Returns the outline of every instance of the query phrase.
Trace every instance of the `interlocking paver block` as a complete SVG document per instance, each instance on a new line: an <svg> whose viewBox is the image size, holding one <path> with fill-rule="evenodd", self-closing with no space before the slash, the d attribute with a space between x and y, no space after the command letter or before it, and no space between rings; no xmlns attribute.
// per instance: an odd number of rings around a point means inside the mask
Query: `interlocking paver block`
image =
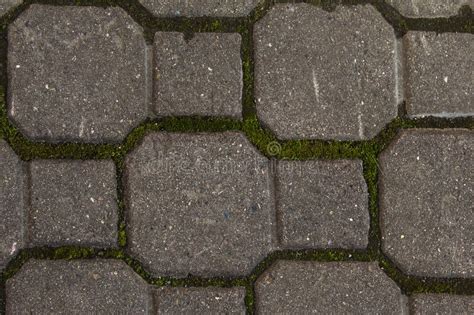
<svg viewBox="0 0 474 315"><path fill-rule="evenodd" d="M0 140L0 269L6 265L11 257L16 254L19 249L24 246L25 211L26 203L26 166L16 155L4 140Z"/></svg>
<svg viewBox="0 0 474 315"><path fill-rule="evenodd" d="M11 9L21 4L22 2L22 0L0 0L0 17L4 15L6 13Z"/></svg>
<svg viewBox="0 0 474 315"><path fill-rule="evenodd" d="M34 140L93 142L119 142L137 125L147 116L146 93L146 47L141 28L121 8L112 8L32 5L9 27L8 42L9 100L9 116L25 135Z"/></svg>
<svg viewBox="0 0 474 315"><path fill-rule="evenodd" d="M206 16L223 17L239 17L246 16L263 0L159 0L139 0L139 2L156 16L161 17L175 17L179 16L200 17Z"/></svg>
<svg viewBox="0 0 474 315"><path fill-rule="evenodd" d="M79 260L71 261L59 260L54 261L29 260L15 276L7 281L6 288L6 314L142 314L147 313L151 307L151 297L148 291L147 283L142 279L128 266L124 262L115 260Z"/></svg>
<svg viewBox="0 0 474 315"><path fill-rule="evenodd" d="M118 217L117 194L115 166L112 161L37 160L32 162L30 166L31 176L31 208L30 212L31 232L31 242L36 246L71 245L78 245L104 247L117 245L117 227Z"/></svg>
<svg viewBox="0 0 474 315"><path fill-rule="evenodd" d="M404 130L397 140L380 155L380 196L382 241L383 251L406 273L413 275L439 277L472 277L474 273L474 248L473 244L474 234L474 213L473 208L474 184L474 131L461 129L442 130L438 129Z"/></svg>
<svg viewBox="0 0 474 315"><path fill-rule="evenodd" d="M389 122L397 116L397 110L395 70L396 42L393 29L375 8L369 5L359 6L338 6L334 12L328 12L312 4L276 4L266 16L257 22L254 30L255 52L255 91L258 116L280 139L308 138L350 140L355 140L372 138Z"/></svg>
<svg viewBox="0 0 474 315"><path fill-rule="evenodd" d="M287 248L365 248L368 243L368 235L370 222L368 206L368 196L367 187L363 177L362 161L341 160L342 161L282 161L278 162L277 185L278 196L277 207L281 225L280 234L282 245Z"/></svg>
<svg viewBox="0 0 474 315"><path fill-rule="evenodd" d="M209 116L225 116L237 118L241 118L242 108L241 104L242 94L242 64L240 54L241 35L237 33L197 33L190 41L186 42L183 33L169 32L158 32L155 36L155 86L154 111L159 116L173 115L178 116L190 116L194 115Z"/></svg>
<svg viewBox="0 0 474 315"><path fill-rule="evenodd" d="M462 6L467 5L474 9L474 0L386 0L388 4L392 5L396 9L400 12L399 13L407 17L417 18L426 17L430 18L433 17L448 17L453 15L457 15L459 10Z"/></svg>
<svg viewBox="0 0 474 315"><path fill-rule="evenodd" d="M303 261L279 261L257 279L256 288L256 306L258 314L305 314L309 313L328 314L402 314L406 305L398 287L375 263L345 262L332 262L326 263Z"/></svg>
<svg viewBox="0 0 474 315"><path fill-rule="evenodd" d="M406 77L407 111L410 116L436 116L443 117L466 116L474 116L474 103L473 73L474 57L472 53L474 45L474 34L448 33L437 34L433 32L408 32L403 39L406 47Z"/></svg>
<svg viewBox="0 0 474 315"><path fill-rule="evenodd" d="M444 294L414 294L410 300L410 308L411 314L417 315L428 314L445 314L468 315L474 313L474 297L466 295L467 296Z"/></svg>
<svg viewBox="0 0 474 315"><path fill-rule="evenodd" d="M245 297L245 288L241 287L225 288L217 288L207 287L205 288L161 288L156 290L155 297L155 305L157 314L246 314Z"/></svg>
<svg viewBox="0 0 474 315"><path fill-rule="evenodd" d="M125 179L127 204L129 241L130 250L153 274L167 276L186 276L190 274L201 276L234 276L248 274L267 254L273 247L274 207L272 199L271 177L268 160L257 151L242 134L234 132L203 134L156 133L146 136L141 144L126 159Z"/></svg>

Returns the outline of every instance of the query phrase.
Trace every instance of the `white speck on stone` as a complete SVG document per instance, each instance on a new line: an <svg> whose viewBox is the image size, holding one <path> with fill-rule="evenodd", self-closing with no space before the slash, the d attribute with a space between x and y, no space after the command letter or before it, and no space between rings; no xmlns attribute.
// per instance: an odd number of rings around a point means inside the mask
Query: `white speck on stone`
<svg viewBox="0 0 474 315"><path fill-rule="evenodd" d="M14 242L12 245L12 247L10 251L10 255L13 255L15 252L17 248L17 242Z"/></svg>
<svg viewBox="0 0 474 315"><path fill-rule="evenodd" d="M406 237L403 235L401 235L400 238L403 239Z"/></svg>
<svg viewBox="0 0 474 315"><path fill-rule="evenodd" d="M90 199L92 203L95 203L95 200L92 196Z"/></svg>
<svg viewBox="0 0 474 315"><path fill-rule="evenodd" d="M16 65L17 70L19 67L20 69L20 65Z"/></svg>
<svg viewBox="0 0 474 315"><path fill-rule="evenodd" d="M313 83L314 91L316 98L317 102L319 103L320 100L319 99L320 93L319 88L319 84L317 80L316 72L313 68L312 73L312 79Z"/></svg>
<svg viewBox="0 0 474 315"><path fill-rule="evenodd" d="M349 218L349 221L352 222L353 222L353 218Z"/></svg>
<svg viewBox="0 0 474 315"><path fill-rule="evenodd" d="M448 76L445 76L444 78L444 82L447 83L448 83Z"/></svg>

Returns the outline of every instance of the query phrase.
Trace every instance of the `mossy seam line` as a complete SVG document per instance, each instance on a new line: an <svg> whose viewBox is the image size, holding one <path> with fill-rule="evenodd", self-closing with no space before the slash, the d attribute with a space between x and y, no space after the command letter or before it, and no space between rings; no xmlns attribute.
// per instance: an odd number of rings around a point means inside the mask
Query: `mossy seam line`
<svg viewBox="0 0 474 315"><path fill-rule="evenodd" d="M31 3L59 5L121 6L144 28L145 39L151 43L155 31L179 31L191 36L195 32L239 32L242 37L242 55L244 79L243 98L243 122L204 118L190 117L173 118L145 122L133 130L121 145L63 144L55 145L31 142L25 138L8 121L5 105L1 106L0 121L0 136L6 139L23 160L27 161L36 158L113 159L117 167L118 193L121 212L119 216L119 243L122 247L125 242L121 237L120 230L125 234L123 207L123 158L148 132L157 131L184 132L217 132L227 130L241 130L265 156L266 145L275 140L282 145L282 152L276 158L298 160L315 159L361 158L364 164L364 177L367 183L369 192L369 206L371 218L371 230L369 234L369 248L362 261L377 261L390 277L396 281L406 293L421 292L446 292L462 294L474 294L470 279L428 279L405 276L380 250L380 228L378 224L377 157L395 135L399 129L410 128L474 128L474 118L452 119L396 119L373 140L356 142L318 141L305 140L291 141L278 141L273 134L261 125L256 116L254 97L254 76L252 28L255 22L265 15L274 3L284 3L303 2L319 5L326 10L334 10L336 5L349 5L372 4L393 27L397 35L401 36L409 30L416 30L442 32L461 32L474 33L471 10L466 10L461 14L448 18L424 19L415 19L403 17L394 8L382 1L361 1L341 0L336 3L328 0L317 1L265 1L254 9L248 17L238 18L155 18L136 1L80 0L75 1L61 0L51 0L33 1L27 0L19 7L0 19L3 67L6 72L6 26ZM254 283L257 275L267 268L272 259L307 259L311 257L299 251L273 253L257 267L255 272L248 277L239 279L245 286L247 291L246 300L249 313L254 312ZM187 285L200 283L229 285L227 280L208 280L196 278L192 281L184 279L171 279L164 281L161 277L155 284ZM68 249L43 249L29 249L36 254L32 257L43 257L47 259L64 259ZM120 250L110 257L126 260L129 265L149 282L151 278L135 260L125 256ZM0 298L4 298L4 287L6 279L2 276ZM94 249L79 249L80 253L90 253ZM338 251L318 251L330 256ZM108 252L97 251L97 257L106 256ZM1 81L5 86L6 78L5 72ZM65 250L62 256L60 250Z"/></svg>

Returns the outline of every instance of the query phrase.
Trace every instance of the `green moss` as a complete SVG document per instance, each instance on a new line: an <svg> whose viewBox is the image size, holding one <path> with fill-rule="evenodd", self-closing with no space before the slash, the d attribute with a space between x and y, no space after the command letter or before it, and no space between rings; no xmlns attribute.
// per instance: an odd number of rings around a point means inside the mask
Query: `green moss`
<svg viewBox="0 0 474 315"><path fill-rule="evenodd" d="M14 150L23 160L63 158L80 159L114 159L117 170L119 217L118 226L118 243L121 248L104 250L69 246L57 248L44 247L21 250L1 274L0 291L0 313L5 308L5 281L14 275L28 259L77 259L110 258L123 260L138 274L150 284L158 286L242 286L246 288L246 302L248 313L253 314L255 310L255 299L254 284L258 277L278 259L324 261L377 261L389 276L408 294L423 292L469 294L474 294L474 283L468 279L438 279L407 276L381 252L381 233L379 225L378 192L378 155L393 141L400 129L415 128L463 128L474 129L474 118L445 119L435 118L414 119L398 118L393 121L371 141L314 141L310 140L280 141L257 119L254 96L253 25L268 12L273 2L289 2L267 0L258 5L247 18L156 18L136 1L120 0L25 0L23 4L0 18L0 60L3 71L0 77L0 137L7 140ZM297 160L316 159L362 159L364 168L363 174L367 184L369 196L370 226L368 250L362 251L332 250L278 251L267 256L248 277L232 278L207 278L191 277L181 279L161 277L155 278L136 260L126 254L127 235L122 177L125 156L137 146L148 133L157 131L180 132L219 132L229 130L242 131L253 145L263 154L270 158ZM242 38L241 52L243 72L243 121L221 118L199 117L175 117L157 120L148 120L133 129L121 144L50 144L29 141L8 121L4 91L1 85L6 85L6 67L7 27L31 2L58 5L69 5L120 6L130 14L134 20L143 27L146 41L151 44L156 31L176 31L185 33L188 40L197 32L238 32ZM458 16L448 18L422 19L405 18L384 1L364 0L341 0L337 1L323 0L306 0L311 4L320 6L326 10L334 10L338 4L347 5L372 4L394 28L397 35L401 36L409 30L417 30L441 32L474 32L471 10L466 6Z"/></svg>

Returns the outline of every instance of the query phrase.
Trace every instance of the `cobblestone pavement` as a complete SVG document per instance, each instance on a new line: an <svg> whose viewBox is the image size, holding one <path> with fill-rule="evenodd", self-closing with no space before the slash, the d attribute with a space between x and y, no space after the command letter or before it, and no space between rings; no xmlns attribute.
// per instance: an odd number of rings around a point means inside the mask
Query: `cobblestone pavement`
<svg viewBox="0 0 474 315"><path fill-rule="evenodd" d="M217 314L306 314L474 314L474 20L472 0L351 1L189 0L42 0L0 0L0 313L15 314Z"/></svg>

